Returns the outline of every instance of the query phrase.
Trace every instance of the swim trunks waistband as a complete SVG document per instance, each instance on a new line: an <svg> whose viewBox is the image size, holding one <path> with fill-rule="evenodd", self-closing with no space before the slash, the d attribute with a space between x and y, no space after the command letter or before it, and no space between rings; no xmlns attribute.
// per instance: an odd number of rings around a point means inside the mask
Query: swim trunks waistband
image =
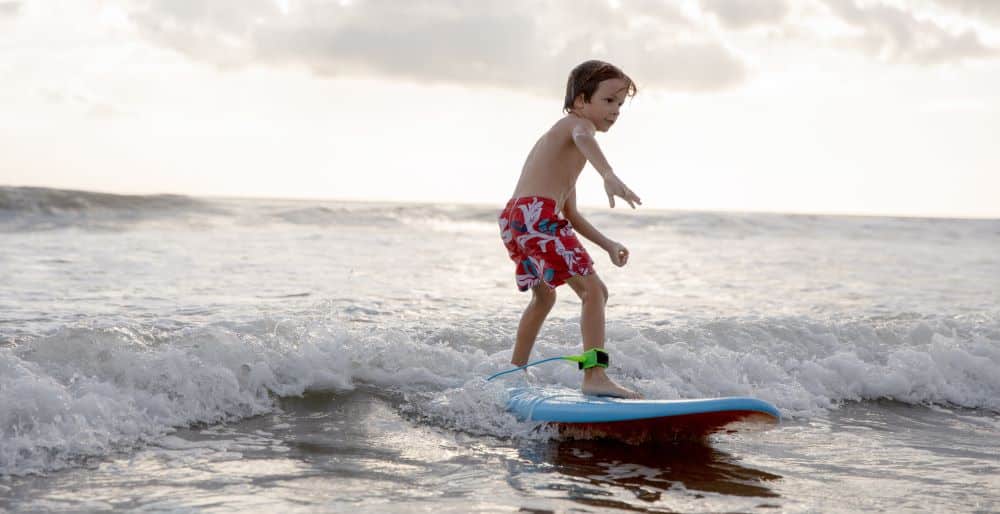
<svg viewBox="0 0 1000 514"><path fill-rule="evenodd" d="M513 197L507 202L506 206L510 206L515 204L526 203L535 200L540 201L544 204L553 204L553 206L558 205L558 202L553 198L535 195L526 195L528 196Z"/></svg>

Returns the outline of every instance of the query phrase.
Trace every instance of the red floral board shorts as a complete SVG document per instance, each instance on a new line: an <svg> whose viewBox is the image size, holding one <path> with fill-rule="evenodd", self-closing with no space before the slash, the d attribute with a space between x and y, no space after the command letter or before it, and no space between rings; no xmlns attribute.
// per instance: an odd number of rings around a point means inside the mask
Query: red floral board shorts
<svg viewBox="0 0 1000 514"><path fill-rule="evenodd" d="M541 283L553 288L563 284L569 277L588 275L594 272L593 261L576 236L569 222L556 214L556 201L549 198L532 196L511 199L498 217L501 235L509 255L516 265L515 274L519 291L525 291Z"/></svg>

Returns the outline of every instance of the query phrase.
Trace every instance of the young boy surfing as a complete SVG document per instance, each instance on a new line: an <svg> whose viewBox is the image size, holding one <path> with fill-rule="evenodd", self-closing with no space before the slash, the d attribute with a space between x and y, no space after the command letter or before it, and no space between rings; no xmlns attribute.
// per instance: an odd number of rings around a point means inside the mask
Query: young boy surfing
<svg viewBox="0 0 1000 514"><path fill-rule="evenodd" d="M596 131L607 132L616 121L625 98L637 92L631 79L615 66L601 61L591 60L578 65L569 76L564 107L566 115L541 136L528 155L512 197L498 218L503 240L510 257L516 264L515 278L520 291L532 290L532 298L519 323L511 363L520 367L526 364L540 328L556 299L556 288L566 282L582 301L581 326L584 351L598 350L604 363L605 309L608 293L593 267L593 261L575 235L575 231L608 252L611 262L620 267L627 263L629 252L625 246L606 237L585 219L577 209L575 184L586 163L590 162L603 179L610 206L615 207L615 196L622 198L633 208L642 201L616 176L594 138ZM614 382L600 365L589 365L584 370L582 389L584 394L639 398L639 394Z"/></svg>

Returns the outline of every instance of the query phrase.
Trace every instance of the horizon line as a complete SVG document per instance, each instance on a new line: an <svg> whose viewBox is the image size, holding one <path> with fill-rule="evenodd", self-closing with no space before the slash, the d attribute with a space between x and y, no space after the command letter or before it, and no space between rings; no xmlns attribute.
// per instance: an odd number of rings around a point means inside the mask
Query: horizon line
<svg viewBox="0 0 1000 514"><path fill-rule="evenodd" d="M145 192L139 191L123 192L91 189L63 188L47 186L0 184L0 188L31 189L112 195L119 196L178 196L201 199L234 200L257 200L302 201L389 204L444 205L488 207L494 204L482 201L471 202L465 201L403 199L395 198L362 198L315 196L270 196L255 194L201 194L166 192ZM715 207L696 208L686 207L682 208L638 206L635 212L682 212L728 214L747 214L809 216L890 218L973 221L1000 221L1000 213L993 215L946 215L903 213L881 213L850 211L815 211L754 209ZM587 208L613 212L621 208L627 212L633 210L623 201L616 201L616 208L586 203L579 205ZM502 205L497 204L497 210L501 209Z"/></svg>

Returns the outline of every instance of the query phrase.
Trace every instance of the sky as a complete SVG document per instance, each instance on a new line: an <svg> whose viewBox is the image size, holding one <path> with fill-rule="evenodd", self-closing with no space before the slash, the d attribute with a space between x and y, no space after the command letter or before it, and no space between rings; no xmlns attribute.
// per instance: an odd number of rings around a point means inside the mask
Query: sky
<svg viewBox="0 0 1000 514"><path fill-rule="evenodd" d="M527 153L540 135L561 117L567 75L574 65L593 58L614 62L636 81L639 93L625 104L618 124L597 138L615 171L643 200L645 208L707 210L1000 218L1000 1L990 0L567 0L395 1L229 0L0 0L0 185L95 190L108 192L490 204L501 205L510 197ZM599 176L588 165L577 185L580 206L607 206Z"/></svg>

